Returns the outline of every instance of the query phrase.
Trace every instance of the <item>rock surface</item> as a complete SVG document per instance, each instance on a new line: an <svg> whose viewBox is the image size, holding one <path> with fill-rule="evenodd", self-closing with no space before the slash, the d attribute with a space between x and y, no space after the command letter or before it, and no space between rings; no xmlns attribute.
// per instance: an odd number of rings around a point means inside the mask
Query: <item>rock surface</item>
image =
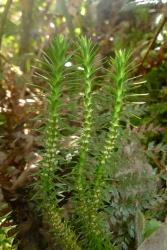
<svg viewBox="0 0 167 250"><path fill-rule="evenodd" d="M165 224L162 226L155 232L149 237L139 246L137 250L167 250L167 225Z"/></svg>

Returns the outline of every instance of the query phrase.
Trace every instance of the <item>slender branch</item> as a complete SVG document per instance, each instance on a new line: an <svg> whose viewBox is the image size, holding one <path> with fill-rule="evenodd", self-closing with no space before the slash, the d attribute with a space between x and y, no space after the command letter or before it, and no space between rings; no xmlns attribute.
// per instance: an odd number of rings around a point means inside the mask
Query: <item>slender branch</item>
<svg viewBox="0 0 167 250"><path fill-rule="evenodd" d="M149 44L146 52L139 66L140 69L143 65L143 64L147 57L154 44L155 43L157 38L159 34L163 28L167 20L167 15L165 15L164 19L163 19L158 28Z"/></svg>

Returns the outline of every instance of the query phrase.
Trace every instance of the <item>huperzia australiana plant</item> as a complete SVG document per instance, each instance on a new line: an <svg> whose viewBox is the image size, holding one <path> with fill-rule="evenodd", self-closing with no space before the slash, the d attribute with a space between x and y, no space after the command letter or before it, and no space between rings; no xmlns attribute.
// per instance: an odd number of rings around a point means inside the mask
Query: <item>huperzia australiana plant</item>
<svg viewBox="0 0 167 250"><path fill-rule="evenodd" d="M110 120L110 123L107 135L104 143L104 147L101 152L97 165L94 179L93 192L93 201L92 201L94 209L98 210L100 208L102 201L101 195L103 194L102 190L105 184L104 182L104 178L106 174L106 166L111 158L112 153L114 148L116 139L118 135L119 124L121 117L124 105L125 105L124 101L127 94L129 90L129 86L128 82L129 74L131 69L129 61L130 57L130 53L121 50L117 51L114 59L110 58L111 70L111 74L109 71L109 74L115 86L108 87L114 99L114 105Z"/></svg>
<svg viewBox="0 0 167 250"><path fill-rule="evenodd" d="M127 93L129 89L128 83L128 79L131 68L129 63L130 55L128 52L119 50L116 53L115 59L110 59L110 63L112 68L111 71L112 73L108 72L114 84L109 89L114 99L114 105L110 120L110 122L107 135L104 143L104 147L101 152L95 169L94 179L93 180L91 194L89 198L89 207L91 211L89 219L89 224L92 232L94 230L94 241L91 242L91 247L96 245L95 249L101 249L105 246L105 249L115 249L109 243L106 245L107 240L105 237L105 233L107 236L107 232L99 230L100 226L100 222L103 223L104 218L100 217L100 212L103 208L103 204L105 188L106 182L105 181L107 173L106 174L107 169L107 165L111 157L115 144L116 139L118 135L118 131L120 119L124 104L124 100ZM101 238L101 242L96 240Z"/></svg>
<svg viewBox="0 0 167 250"><path fill-rule="evenodd" d="M106 231L103 228L101 223L102 218L99 215L95 225L92 220L94 218L95 214L90 202L92 184L87 179L85 175L85 169L87 164L87 160L90 149L90 143L91 135L93 124L93 115L92 86L95 79L95 74L98 69L94 64L95 56L96 58L97 51L90 40L84 38L80 38L78 42L76 60L82 70L80 73L80 80L83 85L84 83L84 96L83 100L84 104L84 117L83 128L81 136L80 144L79 159L74 169L74 181L75 191L76 195L74 195L74 209L78 215L78 222L81 228L81 236L82 234L86 235L86 239L83 240L84 247L88 249L112 249L112 246L110 242L110 238Z"/></svg>
<svg viewBox="0 0 167 250"><path fill-rule="evenodd" d="M60 118L59 114L60 110L61 102L62 87L64 79L64 65L67 60L67 43L63 37L57 37L53 42L48 51L47 54L44 54L44 61L43 63L46 71L47 71L44 77L47 78L48 83L49 87L48 102L48 113L45 119L44 140L44 151L42 155L43 159L41 163L41 167L39 173L39 179L36 185L37 193L41 198L41 205L45 215L49 221L50 226L53 233L58 241L63 245L65 249L75 249L79 250L80 248L77 243L77 238L72 230L69 226L67 222L62 218L61 211L58 205L58 200L56 197L55 182L57 182L57 173L55 173L59 170L58 163L58 142L60 135Z"/></svg>
<svg viewBox="0 0 167 250"><path fill-rule="evenodd" d="M84 89L83 92L84 119L80 139L79 157L78 161L74 166L70 174L70 180L73 186L70 199L73 207L71 212L72 216L68 219L64 217L63 210L60 205L58 184L66 181L66 177L60 177L60 172L63 170L59 163L59 142L61 139L61 110L63 95L63 86L66 80L69 80L68 85L72 84L71 78L66 75L66 69L65 65L69 58L67 48L67 43L64 38L60 36L54 39L46 54L44 52L44 62L45 74L44 78L48 83L49 89L47 94L48 98L47 117L45 117L44 131L43 135L44 143L44 149L42 155L43 158L38 176L38 180L36 184L37 196L40 196L42 210L44 215L48 220L51 229L55 238L64 249L79 250L77 249L100 250L104 249L109 250L117 249L113 245L112 239L107 220L104 215L104 204L103 197L106 191L105 187L107 183L107 166L111 158L118 134L118 130L125 100L129 94L129 88L131 84L128 79L131 70L130 55L127 51L120 50L115 53L115 58L110 60L110 69L108 75L110 79L109 86L110 95L114 102L110 118L110 122L104 145L100 153L95 158L96 163L94 167L89 166L89 158L92 133L94 128L93 119L93 96L92 85L95 80L97 68L94 63L96 55L96 50L91 41L82 37L77 41L74 56L72 59L78 65L71 68L71 74L75 80L81 83ZM91 178L89 178L86 172L89 168Z"/></svg>
<svg viewBox="0 0 167 250"><path fill-rule="evenodd" d="M80 142L79 158L78 162L75 167L73 172L74 176L73 181L74 179L74 210L77 214L79 218L78 219L78 224L81 224L81 226L84 226L84 222L88 220L87 207L85 196L85 190L87 182L86 183L85 168L87 161L88 153L92 127L92 111L93 113L92 104L92 84L94 75L96 70L93 64L94 59L96 54L96 50L93 46L90 40L83 38L79 38L77 46L77 54L75 57L78 64L81 69L79 79L80 77L81 84L84 84L84 96L83 100L84 110L84 119L82 132Z"/></svg>
<svg viewBox="0 0 167 250"><path fill-rule="evenodd" d="M114 99L114 104L113 111L111 115L110 124L104 145L95 169L95 175L94 173L93 183L86 183L90 190L88 190L85 184L84 191L87 190L88 193L88 197L82 205L82 213L84 213L84 218L88 218L85 221L86 223L83 222L87 228L88 242L89 249L115 249L110 242L111 240L111 235L106 231L104 219L102 215L99 211L103 209L103 199L105 187L106 170L106 166L111 157L114 147L116 139L118 135L119 122L121 117L121 114L123 107L124 100L128 90L128 80L130 68L129 63L130 54L124 51L117 51L115 59L110 60L113 67L112 72L113 73L109 73L115 85L114 87L110 87L111 94Z"/></svg>

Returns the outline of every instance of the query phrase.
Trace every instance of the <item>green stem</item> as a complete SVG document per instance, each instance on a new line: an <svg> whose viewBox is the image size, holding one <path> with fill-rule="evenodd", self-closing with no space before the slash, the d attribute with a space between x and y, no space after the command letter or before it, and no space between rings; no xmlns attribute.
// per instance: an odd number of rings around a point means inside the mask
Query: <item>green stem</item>
<svg viewBox="0 0 167 250"><path fill-rule="evenodd" d="M119 51L117 52L116 53L116 58L112 60L112 64L114 68L114 74L113 72L116 87L115 92L115 102L109 128L103 150L102 150L100 158L96 168L95 177L95 179L93 191L93 199L94 209L98 210L100 206L102 203L102 197L101 197L103 193L102 191L104 187L105 183L104 182L104 178L106 174L106 166L111 157L115 144L116 139L118 135L118 131L119 123L122 111L124 97L126 88L125 83L128 78L128 71L127 66L129 62L129 56L127 52L125 51Z"/></svg>
<svg viewBox="0 0 167 250"><path fill-rule="evenodd" d="M78 245L76 236L69 226L66 220L62 217L61 213L56 196L55 184L56 178L58 178L57 174L58 166L57 162L58 142L60 135L60 127L59 123L60 119L59 112L60 114L60 97L62 88L62 84L64 77L64 65L66 61L66 57L67 45L65 41L62 37L57 37L53 42L47 55L45 64L50 74L49 84L50 88L50 94L48 100L48 118L46 124L45 123L46 128L44 134L44 151L43 156L42 167L39 173L39 177L38 186L41 188L37 191L41 195L42 201L43 212L47 217L52 230L55 237L63 245L65 249L72 250L70 249L78 250L82 249Z"/></svg>
<svg viewBox="0 0 167 250"><path fill-rule="evenodd" d="M92 88L92 80L94 73L95 70L93 65L93 61L96 54L92 44L91 41L83 37L79 39L78 40L78 52L76 56L77 60L79 64L83 69L81 72L81 80L83 81L84 85L84 120L83 129L81 137L80 150L80 156L79 161L74 170L75 172L75 186L77 193L77 198L81 203L81 199L83 203L83 200L86 181L85 178L85 171L86 163L88 155L90 139L91 135L92 121Z"/></svg>
<svg viewBox="0 0 167 250"><path fill-rule="evenodd" d="M109 161L114 148L116 139L118 134L118 129L123 105L123 101L125 93L126 88L125 83L128 78L128 71L127 66L129 57L125 51L117 51L115 59L112 60L112 64L114 68L113 77L115 81L115 102L107 136L105 141L103 150L101 151L100 158L96 167L94 178L94 182L92 183L93 187L90 200L89 205L91 211L89 219L89 226L96 236L102 239L99 243L99 249L103 249L103 244L107 242L105 249L115 249L110 242L111 240L109 233L105 229L104 231L102 226L100 228L100 222L103 226L103 223L105 223L104 218L100 213L103 209L103 197L106 184L105 178L107 169L106 168ZM96 242L93 243L96 245Z"/></svg>

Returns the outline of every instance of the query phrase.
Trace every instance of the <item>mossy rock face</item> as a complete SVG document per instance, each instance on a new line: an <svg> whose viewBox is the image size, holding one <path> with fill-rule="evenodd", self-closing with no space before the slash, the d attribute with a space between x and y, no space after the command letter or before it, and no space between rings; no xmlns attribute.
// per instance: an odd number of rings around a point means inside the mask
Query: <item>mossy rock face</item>
<svg viewBox="0 0 167 250"><path fill-rule="evenodd" d="M167 225L163 224L165 225L163 225L155 232L149 237L139 246L137 250L167 250Z"/></svg>

